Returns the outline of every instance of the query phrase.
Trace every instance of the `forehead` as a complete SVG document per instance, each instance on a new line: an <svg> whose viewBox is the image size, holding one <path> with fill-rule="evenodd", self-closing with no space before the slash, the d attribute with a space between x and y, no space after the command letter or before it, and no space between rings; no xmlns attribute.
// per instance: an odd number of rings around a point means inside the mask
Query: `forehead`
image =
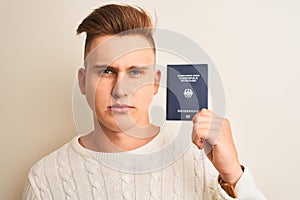
<svg viewBox="0 0 300 200"><path fill-rule="evenodd" d="M101 36L94 39L91 44L89 52L85 60L86 66L97 64L110 64L116 62L117 60L121 60L127 62L154 62L155 56L153 48L146 38L142 36L138 35L129 35L125 36L113 35L109 35L105 36Z"/></svg>

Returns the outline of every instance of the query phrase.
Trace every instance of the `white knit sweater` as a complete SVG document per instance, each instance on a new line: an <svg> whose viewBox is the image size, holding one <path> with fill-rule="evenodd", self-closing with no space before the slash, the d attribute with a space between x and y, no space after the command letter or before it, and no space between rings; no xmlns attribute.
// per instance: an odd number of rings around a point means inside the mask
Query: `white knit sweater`
<svg viewBox="0 0 300 200"><path fill-rule="evenodd" d="M173 135L171 131L164 129L150 142L144 146L132 151L120 153L107 153L90 151L84 148L79 144L78 140L80 136L74 137L71 141L49 155L45 157L35 164L31 169L28 176L28 180L23 193L23 199L30 200L51 200L49 199L60 200L66 199L73 200L88 200L92 199L96 200L101 199L109 200L134 199L138 200L151 199L188 199L186 200L195 199L233 199L225 193L217 182L217 172L202 151L201 151L188 140ZM256 200L265 199L256 187L249 169L246 167L244 173L237 183L236 188L238 199Z"/></svg>

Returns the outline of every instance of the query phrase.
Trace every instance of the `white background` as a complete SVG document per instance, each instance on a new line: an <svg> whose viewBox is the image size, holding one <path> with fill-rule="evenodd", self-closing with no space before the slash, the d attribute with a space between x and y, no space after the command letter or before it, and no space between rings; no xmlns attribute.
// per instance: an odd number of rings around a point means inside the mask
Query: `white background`
<svg viewBox="0 0 300 200"><path fill-rule="evenodd" d="M166 28L185 34L203 47L214 62L221 76L226 96L226 116L230 119L241 162L249 167L253 173L258 186L268 199L276 200L287 199L297 199L300 176L299 147L300 121L299 114L300 98L298 77L300 73L300 28L299 24L300 14L300 2L295 0L254 0L250 1L232 0L171 0L144 0L140 5L153 13L155 7L159 27ZM0 106L1 159L0 164L0 199L11 200L20 199L24 181L30 167L41 158L68 141L77 134L72 115L72 91L77 69L82 62L84 36L76 36L75 31L81 20L95 8L101 5L102 1L82 0L46 1L28 0L26 1L0 1L0 24L1 28L0 47L1 62L0 73L0 89L1 93Z"/></svg>

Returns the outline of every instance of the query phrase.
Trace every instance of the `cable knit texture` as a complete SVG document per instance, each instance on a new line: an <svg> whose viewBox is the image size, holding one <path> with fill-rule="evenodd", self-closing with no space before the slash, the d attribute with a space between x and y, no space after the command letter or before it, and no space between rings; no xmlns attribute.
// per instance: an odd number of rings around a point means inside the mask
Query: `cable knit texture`
<svg viewBox="0 0 300 200"><path fill-rule="evenodd" d="M113 153L93 152L82 147L78 142L79 136L74 137L71 141L52 153L42 159L31 168L23 194L23 200L74 200L78 199L83 200L97 200L102 199L109 200L152 199L150 200L164 199L195 199L202 200L215 199L232 200L220 186L217 182L218 173L204 154L204 153L191 143L179 154L181 150L176 143L171 143L175 137L170 130L164 129L150 142L141 148L128 152L128 154L120 153ZM244 173L238 182L236 186L237 193L240 200L260 200L265 198L256 187L249 169L246 167ZM141 156L145 155L145 160L140 160L135 157L136 155ZM168 146L168 151L160 151L163 149L167 149ZM152 154L154 152L159 154Z"/></svg>

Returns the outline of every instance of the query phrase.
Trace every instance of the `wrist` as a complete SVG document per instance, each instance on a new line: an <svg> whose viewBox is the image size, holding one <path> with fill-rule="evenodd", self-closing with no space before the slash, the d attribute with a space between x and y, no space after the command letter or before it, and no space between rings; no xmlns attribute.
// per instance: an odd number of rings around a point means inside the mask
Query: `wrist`
<svg viewBox="0 0 300 200"><path fill-rule="evenodd" d="M224 182L232 184L236 184L236 183L240 178L242 175L244 171L244 167L241 165L239 165L234 168L234 169L227 173L226 173L221 174L220 172L220 176Z"/></svg>
<svg viewBox="0 0 300 200"><path fill-rule="evenodd" d="M222 177L220 176L222 175L219 175L218 180L218 182L224 191L230 196L234 198L238 197L237 196L237 194L235 188L236 184L241 176L242 174L236 179L236 180L232 182L228 182L224 181ZM244 172L244 166L241 165L239 169L243 172L242 173Z"/></svg>

